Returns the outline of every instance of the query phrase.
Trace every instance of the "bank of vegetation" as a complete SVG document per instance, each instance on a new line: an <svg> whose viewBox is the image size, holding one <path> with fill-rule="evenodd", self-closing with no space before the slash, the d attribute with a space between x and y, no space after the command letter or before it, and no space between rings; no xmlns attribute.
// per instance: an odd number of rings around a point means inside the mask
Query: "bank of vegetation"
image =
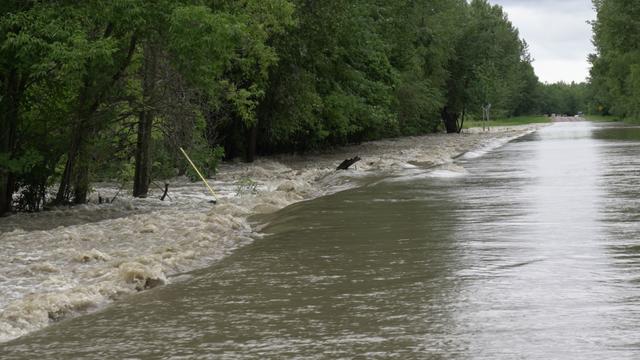
<svg viewBox="0 0 640 360"><path fill-rule="evenodd" d="M626 0L593 0L597 13L597 19L593 22L594 40L597 52L590 57L592 66L590 83L591 99L597 114L638 122L640 118L640 21L640 7L637 2Z"/></svg>
<svg viewBox="0 0 640 360"><path fill-rule="evenodd" d="M283 152L297 152L388 137L423 134L436 131L459 132L465 120L481 119L483 106L491 105L491 117L501 118L546 113L576 113L585 107L584 84L541 84L535 74L527 46L501 8L482 0L430 0L408 1L335 0L317 1L293 0L116 0L112 1L26 0L0 3L0 215L15 210L36 211L49 204L77 204L86 202L93 181L110 179L132 184L133 196L145 197L152 180L185 174L192 176L178 149L183 146L210 176L219 160L239 158L252 162L256 155Z"/></svg>

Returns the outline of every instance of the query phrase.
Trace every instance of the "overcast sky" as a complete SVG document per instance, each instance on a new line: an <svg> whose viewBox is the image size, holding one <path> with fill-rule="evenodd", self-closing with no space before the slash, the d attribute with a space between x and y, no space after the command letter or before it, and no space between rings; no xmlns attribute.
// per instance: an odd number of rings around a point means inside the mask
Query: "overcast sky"
<svg viewBox="0 0 640 360"><path fill-rule="evenodd" d="M592 36L591 28L586 21L595 19L595 12L592 6L591 0L489 0L494 4L501 5L507 12L510 20L520 31L520 36L526 40L530 47L530 53L535 60L533 64L539 79L544 82L571 81L581 82L586 80L590 66L587 60L587 56L595 51L591 42Z"/></svg>

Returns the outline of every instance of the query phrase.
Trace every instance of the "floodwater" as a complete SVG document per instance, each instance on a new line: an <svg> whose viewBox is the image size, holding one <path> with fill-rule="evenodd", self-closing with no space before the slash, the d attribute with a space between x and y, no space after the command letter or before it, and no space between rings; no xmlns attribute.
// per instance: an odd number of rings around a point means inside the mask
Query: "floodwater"
<svg viewBox="0 0 640 360"><path fill-rule="evenodd" d="M267 236L243 247L210 268L192 273L188 280L129 297L97 313L68 320L0 346L0 358L174 359L282 359L286 358L349 359L638 359L640 350L640 128L585 123L555 124L485 155L461 157L454 166L434 171L408 169L405 173L355 189L289 207L269 217L259 219Z"/></svg>

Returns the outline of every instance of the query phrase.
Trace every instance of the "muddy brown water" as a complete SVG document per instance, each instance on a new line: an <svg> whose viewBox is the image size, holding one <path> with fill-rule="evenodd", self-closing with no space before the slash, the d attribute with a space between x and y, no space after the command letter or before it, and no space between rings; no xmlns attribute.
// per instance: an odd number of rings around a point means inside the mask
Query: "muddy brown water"
<svg viewBox="0 0 640 360"><path fill-rule="evenodd" d="M58 359L159 359L276 359L295 358L328 359L635 359L640 358L640 154L640 128L561 122L476 159L458 160L459 171L424 172L418 169L356 189L288 207L265 221L267 236L243 248L208 269L194 272L189 280L133 296L93 314L69 320L0 346L1 359L53 358Z"/></svg>

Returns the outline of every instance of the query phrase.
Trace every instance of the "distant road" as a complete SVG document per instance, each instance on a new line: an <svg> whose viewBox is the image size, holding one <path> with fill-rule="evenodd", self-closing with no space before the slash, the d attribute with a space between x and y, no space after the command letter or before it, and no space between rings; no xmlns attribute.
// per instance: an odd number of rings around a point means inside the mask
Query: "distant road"
<svg viewBox="0 0 640 360"><path fill-rule="evenodd" d="M582 117L578 117L560 116L553 116L552 118L551 116L552 122L571 122L586 121L586 119Z"/></svg>

